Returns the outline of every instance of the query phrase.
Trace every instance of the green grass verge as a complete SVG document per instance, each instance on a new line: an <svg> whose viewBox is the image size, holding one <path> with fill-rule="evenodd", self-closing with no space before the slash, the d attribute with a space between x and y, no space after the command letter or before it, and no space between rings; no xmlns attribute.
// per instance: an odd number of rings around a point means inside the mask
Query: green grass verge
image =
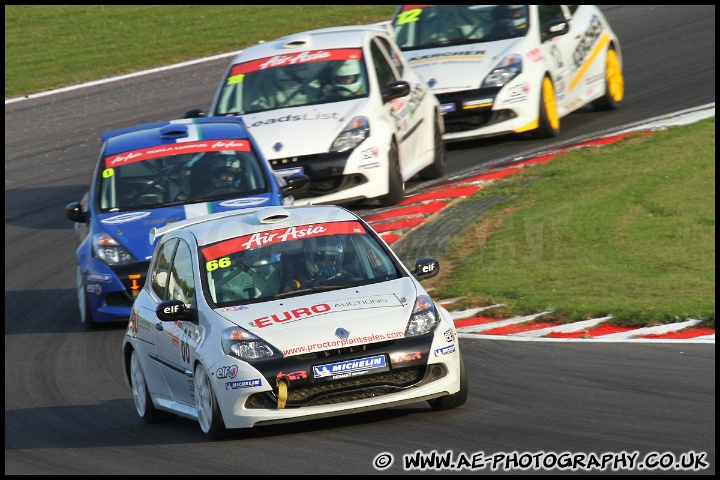
<svg viewBox="0 0 720 480"><path fill-rule="evenodd" d="M365 24L389 20L397 5L258 5L254 6L188 5L127 6L107 5L76 6L36 5L5 5L5 99L61 87L243 49L259 42L310 29L340 25Z"/></svg>
<svg viewBox="0 0 720 480"><path fill-rule="evenodd" d="M554 310L554 319L567 322L612 315L616 324L647 326L695 318L714 328L715 296L715 118L687 126L675 127L645 136L634 136L607 147L575 149L546 163L529 166L520 173L497 182L476 195L514 194L452 242L448 251L449 269L433 284L434 294L443 297L466 297L458 306L505 304L495 315L504 316Z"/></svg>

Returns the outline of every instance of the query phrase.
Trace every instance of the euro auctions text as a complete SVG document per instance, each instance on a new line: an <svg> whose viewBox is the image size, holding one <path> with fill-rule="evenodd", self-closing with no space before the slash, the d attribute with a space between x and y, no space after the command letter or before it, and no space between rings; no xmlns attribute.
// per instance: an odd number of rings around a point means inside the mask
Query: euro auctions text
<svg viewBox="0 0 720 480"><path fill-rule="evenodd" d="M652 452L641 455L638 451L628 452L624 451L618 452L591 453L575 452L500 452L487 454L481 451L471 453L447 451L443 453L436 451L424 452L419 450L409 454L404 454L402 458L402 469L406 471L470 471L479 470L502 471L527 471L554 470L582 472L621 471L639 470L643 471L664 470L699 471L707 469L709 465L706 459L707 453L691 451L678 454L669 452ZM387 470L395 463L394 455L388 452L382 452L374 458L373 465L376 470Z"/></svg>

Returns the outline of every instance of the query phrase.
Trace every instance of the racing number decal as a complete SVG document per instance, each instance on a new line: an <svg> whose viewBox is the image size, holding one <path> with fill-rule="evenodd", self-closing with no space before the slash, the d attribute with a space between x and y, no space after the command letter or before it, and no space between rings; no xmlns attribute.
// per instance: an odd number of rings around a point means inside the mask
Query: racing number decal
<svg viewBox="0 0 720 480"><path fill-rule="evenodd" d="M229 257L224 257L219 259L209 261L206 263L206 267L207 271L213 271L219 268L226 268L231 266L231 261Z"/></svg>
<svg viewBox="0 0 720 480"><path fill-rule="evenodd" d="M182 359L184 363L190 364L190 349L189 340L192 336L190 331L188 329L184 329L181 338L181 342L180 346Z"/></svg>
<svg viewBox="0 0 720 480"><path fill-rule="evenodd" d="M418 21L420 16L422 12L422 8L415 8L410 10L404 11L398 15L396 24L399 25L406 23L409 23Z"/></svg>

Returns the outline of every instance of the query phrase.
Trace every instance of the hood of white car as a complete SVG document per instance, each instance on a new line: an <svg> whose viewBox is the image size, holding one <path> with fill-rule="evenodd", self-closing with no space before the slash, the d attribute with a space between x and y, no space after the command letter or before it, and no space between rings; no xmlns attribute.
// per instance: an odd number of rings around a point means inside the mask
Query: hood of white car
<svg viewBox="0 0 720 480"><path fill-rule="evenodd" d="M525 38L520 38L493 42L420 50L407 51L402 53L410 64L426 82L434 93L440 93L479 88L483 80L497 65L504 56L511 53L522 53L520 48Z"/></svg>
<svg viewBox="0 0 720 480"><path fill-rule="evenodd" d="M243 115L243 120L268 160L328 152L330 147L338 135L353 117L361 113L369 98L361 98L326 104L293 107Z"/></svg>
<svg viewBox="0 0 720 480"><path fill-rule="evenodd" d="M414 306L418 290L413 279L407 277L388 282L360 287L293 297L272 302L215 310L234 323L265 340L286 354L296 354L375 342L403 337Z"/></svg>

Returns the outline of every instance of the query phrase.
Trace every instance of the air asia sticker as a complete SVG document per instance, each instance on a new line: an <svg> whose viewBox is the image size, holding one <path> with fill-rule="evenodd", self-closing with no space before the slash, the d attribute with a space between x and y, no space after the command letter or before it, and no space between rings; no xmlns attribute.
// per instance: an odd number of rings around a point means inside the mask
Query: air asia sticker
<svg viewBox="0 0 720 480"><path fill-rule="evenodd" d="M226 255L249 249L298 239L340 234L365 234L365 229L359 222L349 221L347 222L338 222L306 225L295 227L290 227L233 238L204 248L203 253L207 261L213 260Z"/></svg>
<svg viewBox="0 0 720 480"><path fill-rule="evenodd" d="M322 61L360 60L362 57L362 53L361 49L330 49L328 50L318 50L301 52L296 54L284 54L255 60L234 65L228 78L227 84L230 85L242 81L245 74L256 71L276 67Z"/></svg>
<svg viewBox="0 0 720 480"><path fill-rule="evenodd" d="M151 212L132 212L111 217L107 218L101 220L101 223L110 225L126 223L136 221L151 215Z"/></svg>
<svg viewBox="0 0 720 480"><path fill-rule="evenodd" d="M178 143L140 149L121 153L105 157L105 164L106 168L110 168L117 167L128 164L160 157L182 154L206 152L226 151L228 150L250 152L251 148L248 140L230 139L221 139L217 140L209 140Z"/></svg>
<svg viewBox="0 0 720 480"><path fill-rule="evenodd" d="M313 374L314 378L329 378L334 379L354 376L366 374L370 372L379 372L389 370L384 354L375 356L359 359L313 366Z"/></svg>
<svg viewBox="0 0 720 480"><path fill-rule="evenodd" d="M243 380L231 382L226 382L225 385L226 390L235 389L249 388L254 387L258 387L262 385L262 382L260 378L255 379Z"/></svg>

